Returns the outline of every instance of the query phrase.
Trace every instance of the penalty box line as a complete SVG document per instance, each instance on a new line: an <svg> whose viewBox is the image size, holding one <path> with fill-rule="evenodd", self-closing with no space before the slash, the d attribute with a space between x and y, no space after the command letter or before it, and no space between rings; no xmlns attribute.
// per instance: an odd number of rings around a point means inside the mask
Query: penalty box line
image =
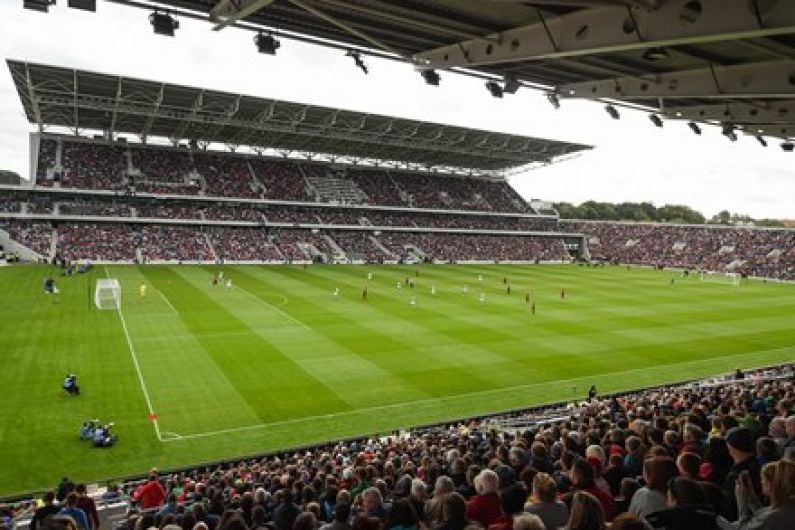
<svg viewBox="0 0 795 530"><path fill-rule="evenodd" d="M139 362L132 342L120 304L117 311L123 328L129 351L131 355L141 389L145 399L149 414L149 418L153 424L157 439L162 442L164 441L158 423L146 385L141 371ZM103 265L106 278L110 278L107 268L107 266Z"/></svg>
<svg viewBox="0 0 795 530"><path fill-rule="evenodd" d="M167 437L158 437L161 442L166 443L216 436L226 434L256 430L271 427L282 426L365 413L382 411L425 404L430 404L456 400L476 396L481 396L534 388L546 385L557 385L586 380L594 380L600 377L615 376L648 371L649 368L639 368L590 376L584 376L555 381L555 380L513 386L442 397L424 399L358 409L277 421L273 422L254 424L240 427L182 435L170 431ZM779 351L793 350L793 345L780 348L723 356L722 359L741 357L757 353L771 353ZM653 368L677 367L711 362L711 358L657 366ZM493 411L479 414L497 414L501 411Z"/></svg>

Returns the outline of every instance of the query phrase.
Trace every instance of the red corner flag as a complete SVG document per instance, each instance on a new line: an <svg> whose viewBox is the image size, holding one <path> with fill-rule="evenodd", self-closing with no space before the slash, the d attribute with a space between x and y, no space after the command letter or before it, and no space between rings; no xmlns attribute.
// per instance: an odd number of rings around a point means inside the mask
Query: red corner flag
<svg viewBox="0 0 795 530"><path fill-rule="evenodd" d="M157 416L154 412L150 412L148 416L148 418L150 421L154 421L157 420Z"/></svg>

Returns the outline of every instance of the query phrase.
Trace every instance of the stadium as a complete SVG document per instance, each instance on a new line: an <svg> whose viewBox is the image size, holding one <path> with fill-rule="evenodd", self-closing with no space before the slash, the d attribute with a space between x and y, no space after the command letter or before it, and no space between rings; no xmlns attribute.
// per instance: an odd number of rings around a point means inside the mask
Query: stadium
<svg viewBox="0 0 795 530"><path fill-rule="evenodd" d="M334 52L361 78L395 67L401 84L362 103L359 89L324 99L290 97L290 82L274 74L258 89L220 84L210 67L239 57L194 58L190 73L127 65L123 59L92 63L103 47L26 54L4 43L6 95L26 133L1 131L25 144L23 176L0 170L0 382L7 390L0 405L0 528L67 530L439 530L795 528L795 230L782 223L716 223L679 206L605 217L569 214L565 203L530 198L516 177L580 163L601 147L550 121L532 130L445 119L417 101L414 114L394 110L407 81L456 100L461 82L479 86L482 99L514 101L532 92L555 112L585 100L618 128L639 115L651 130L676 127L699 141L711 132L727 144L751 141L791 169L795 90L795 6L783 1L655 0L421 1L341 0L25 0L3 9L33 27L97 22L123 46L132 46L104 9L119 9L125 26L149 24L164 55L144 60L170 64L169 53L194 53L180 35L192 31L203 41L254 37L255 53L282 62L291 43L315 54L300 69ZM294 93L333 92L342 73L336 62ZM747 186L747 201L792 196L792 181L766 195ZM468 99L449 103L477 114L479 103Z"/></svg>

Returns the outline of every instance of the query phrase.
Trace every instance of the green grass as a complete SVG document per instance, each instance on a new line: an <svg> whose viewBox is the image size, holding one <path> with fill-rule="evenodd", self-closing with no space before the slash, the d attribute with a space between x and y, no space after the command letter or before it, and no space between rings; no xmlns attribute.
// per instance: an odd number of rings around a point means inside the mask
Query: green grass
<svg viewBox="0 0 795 530"><path fill-rule="evenodd" d="M592 382L603 392L640 387L795 359L795 285L753 281L736 287L679 278L670 286L670 272L637 269L561 266L399 266L225 267L234 289L210 285L215 266L113 266L96 268L90 277L58 278L59 296L41 294L42 279L56 270L35 265L0 269L0 384L5 391L0 406L0 496L54 486L63 474L81 482L141 473L151 467L169 468L315 442L582 396ZM111 450L97 450L77 439L78 424L92 416L115 423L121 442ZM91 303L91 282L107 274L123 285L123 312L97 311ZM64 374L77 372L85 393L77 398L66 397L59 387ZM150 422L142 379L159 421ZM417 281L414 290L395 286L408 275ZM533 317L524 299L530 289L538 310ZM127 330L142 375L139 379L123 325ZM148 282L146 298L137 295L140 281ZM362 301L362 288L369 283L369 301ZM509 279L513 294L505 294L504 277ZM342 290L338 300L331 295L337 285Z"/></svg>

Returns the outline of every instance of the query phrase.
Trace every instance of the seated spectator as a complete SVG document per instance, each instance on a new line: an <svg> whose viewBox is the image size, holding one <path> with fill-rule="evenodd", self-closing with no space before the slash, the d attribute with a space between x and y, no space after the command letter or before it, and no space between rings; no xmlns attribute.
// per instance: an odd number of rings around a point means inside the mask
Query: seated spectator
<svg viewBox="0 0 795 530"><path fill-rule="evenodd" d="M669 457L653 457L644 461L643 476L646 485L636 491L630 503L629 511L644 518L654 512L665 509L667 505L667 490L669 481L676 476L676 465Z"/></svg>
<svg viewBox="0 0 795 530"><path fill-rule="evenodd" d="M763 508L755 491L749 473L743 473L738 481L736 495L739 516L738 527L742 530L789 530L795 527L795 462L783 459L775 463L767 464L762 482L763 492L770 500L770 506Z"/></svg>
<svg viewBox="0 0 795 530"><path fill-rule="evenodd" d="M538 473L533 477L531 501L526 507L527 512L539 516L543 523L548 528L556 529L565 525L569 517L569 511L565 504L556 498L557 492L556 483L548 473Z"/></svg>
<svg viewBox="0 0 795 530"><path fill-rule="evenodd" d="M463 530L471 524L466 515L467 506L464 497L458 493L454 492L443 495L441 506L441 522L432 526L433 530Z"/></svg>
<svg viewBox="0 0 795 530"><path fill-rule="evenodd" d="M609 493L596 486L594 481L595 475L593 467L586 461L581 459L577 459L572 466L569 476L572 483L572 492L563 497L570 500L579 492L587 492L599 500L605 520L611 521L615 513L614 502ZM573 512L573 507L569 509Z"/></svg>
<svg viewBox="0 0 795 530"><path fill-rule="evenodd" d="M573 496L571 506L571 512L569 520L563 530L606 530L605 517L601 502L594 496L586 491L577 491Z"/></svg>
<svg viewBox="0 0 795 530"><path fill-rule="evenodd" d="M698 482L692 479L680 477L672 480L668 493L668 508L657 511L646 516L649 523L655 528L663 528L667 530L719 530L716 513L710 509L705 499L703 491Z"/></svg>
<svg viewBox="0 0 795 530"><path fill-rule="evenodd" d="M478 474L474 481L474 486L477 494L467 501L467 510L466 514L468 518L481 524L487 528L498 520L504 513L501 506L499 491L499 479L496 473L486 468Z"/></svg>

